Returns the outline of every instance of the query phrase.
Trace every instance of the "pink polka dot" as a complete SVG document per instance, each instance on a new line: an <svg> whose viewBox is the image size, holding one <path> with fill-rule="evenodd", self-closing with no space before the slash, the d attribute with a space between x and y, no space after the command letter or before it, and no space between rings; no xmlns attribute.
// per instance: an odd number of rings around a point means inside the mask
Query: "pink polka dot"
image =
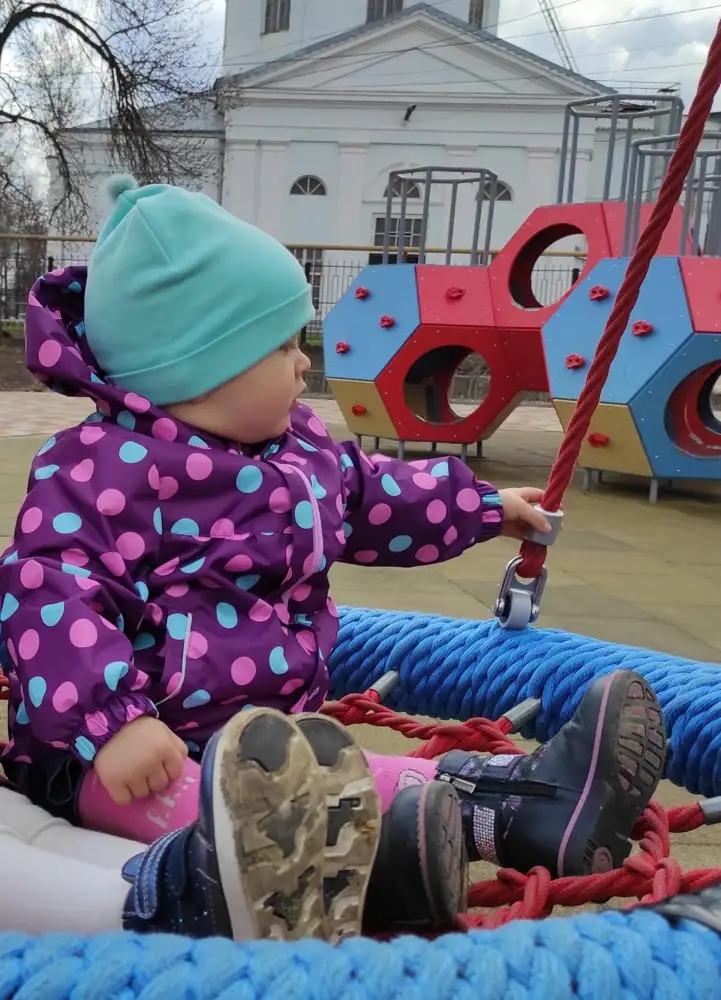
<svg viewBox="0 0 721 1000"><path fill-rule="evenodd" d="M274 610L278 618L282 623L286 625L290 623L290 616L287 608L283 603L278 603L274 606Z"/></svg>
<svg viewBox="0 0 721 1000"><path fill-rule="evenodd" d="M177 694L182 684L183 676L181 672L175 672L170 678L166 687L166 695L171 696Z"/></svg>
<svg viewBox="0 0 721 1000"><path fill-rule="evenodd" d="M109 730L109 724L106 716L101 710L85 715L85 724L88 731L93 737L101 737L107 734Z"/></svg>
<svg viewBox="0 0 721 1000"><path fill-rule="evenodd" d="M446 518L447 510L445 503L438 499L430 502L426 510L426 515L429 522L433 524L439 524Z"/></svg>
<svg viewBox="0 0 721 1000"><path fill-rule="evenodd" d="M69 636L71 644L77 648L89 648L95 645L98 638L98 634L96 626L89 619L78 619L70 625Z"/></svg>
<svg viewBox="0 0 721 1000"><path fill-rule="evenodd" d="M179 559L176 557L159 566L154 571L155 575L160 576L169 576L176 570L179 564Z"/></svg>
<svg viewBox="0 0 721 1000"><path fill-rule="evenodd" d="M130 690L132 691L143 690L149 682L149 675L141 670L137 670L136 676L133 682Z"/></svg>
<svg viewBox="0 0 721 1000"><path fill-rule="evenodd" d="M113 576L120 577L125 573L125 563L119 552L109 552L101 555L100 560L105 567Z"/></svg>
<svg viewBox="0 0 721 1000"><path fill-rule="evenodd" d="M167 441L174 441L178 434L178 428L175 422L171 419L167 417L162 417L155 421L152 426L151 431L152 435L157 439Z"/></svg>
<svg viewBox="0 0 721 1000"><path fill-rule="evenodd" d="M18 654L21 660L28 660L33 658L38 652L40 642L38 632L33 629L29 629L22 634L18 643Z"/></svg>
<svg viewBox="0 0 721 1000"><path fill-rule="evenodd" d="M117 626L102 615L102 609L99 618L100 616L100 621L103 626L107 629L111 631L117 631Z"/></svg>
<svg viewBox="0 0 721 1000"><path fill-rule="evenodd" d="M368 519L371 524L377 526L384 524L392 517L392 508L387 504L381 503L374 506L370 511L368 515Z"/></svg>
<svg viewBox="0 0 721 1000"><path fill-rule="evenodd" d="M311 416L308 420L307 425L309 430L316 435L324 437L327 436L327 430L321 421L315 416Z"/></svg>
<svg viewBox="0 0 721 1000"><path fill-rule="evenodd" d="M272 617L273 611L272 607L269 604L262 600L258 600L249 611L249 618L256 622L266 622Z"/></svg>
<svg viewBox="0 0 721 1000"><path fill-rule="evenodd" d="M38 360L43 367L53 367L60 360L62 353L62 347L58 342L51 340L45 340L38 351Z"/></svg>
<svg viewBox="0 0 721 1000"><path fill-rule="evenodd" d="M368 550L366 551L361 551L356 553L354 557L355 561L362 564L370 564L374 562L378 559L378 551Z"/></svg>
<svg viewBox="0 0 721 1000"><path fill-rule="evenodd" d="M42 565L35 560L31 559L24 563L20 571L20 580L23 586L28 589L37 589L42 586L44 579L44 571Z"/></svg>
<svg viewBox="0 0 721 1000"><path fill-rule="evenodd" d="M282 687L279 693L282 695L289 695L303 686L304 682L302 678L290 678Z"/></svg>
<svg viewBox="0 0 721 1000"><path fill-rule="evenodd" d="M132 392L130 392L124 396L124 405L130 410L136 413L145 413L150 409L151 405L149 401L144 397Z"/></svg>
<svg viewBox="0 0 721 1000"><path fill-rule="evenodd" d="M233 682L239 686L245 686L251 683L255 677L257 670L255 662L250 657L239 657L231 664L231 675Z"/></svg>
<svg viewBox="0 0 721 1000"><path fill-rule="evenodd" d="M6 645L10 656L13 663L17 666L18 663L16 650L14 644L12 640L8 638L6 641Z"/></svg>
<svg viewBox="0 0 721 1000"><path fill-rule="evenodd" d="M341 545L345 546L347 540L345 534L342 530L338 530L335 534L338 541Z"/></svg>
<svg viewBox="0 0 721 1000"><path fill-rule="evenodd" d="M140 558L145 553L145 543L142 537L138 533L132 532L127 532L120 535L117 540L117 550L126 560L132 560Z"/></svg>
<svg viewBox="0 0 721 1000"><path fill-rule="evenodd" d="M345 507L344 498L342 494L338 493L336 497L336 507L339 515L343 516L345 511Z"/></svg>
<svg viewBox="0 0 721 1000"><path fill-rule="evenodd" d="M186 462L186 471L190 479L197 481L204 481L212 474L213 468L212 460L207 454L201 453L193 453L188 458Z"/></svg>
<svg viewBox="0 0 721 1000"><path fill-rule="evenodd" d="M296 465L300 466L304 466L307 464L307 460L305 458L296 455L292 453L286 453L280 458L284 461Z"/></svg>
<svg viewBox="0 0 721 1000"><path fill-rule="evenodd" d="M92 459L88 458L82 461L71 469L70 476L73 481L80 483L86 483L91 480L94 472L94 463Z"/></svg>
<svg viewBox="0 0 721 1000"><path fill-rule="evenodd" d="M225 565L225 569L230 572L245 572L253 568L253 562L251 558L245 554L240 553L230 558Z"/></svg>
<svg viewBox="0 0 721 1000"><path fill-rule="evenodd" d="M80 433L80 439L83 444L90 445L95 443L102 439L105 435L105 430L96 424L87 424L82 426Z"/></svg>
<svg viewBox="0 0 721 1000"><path fill-rule="evenodd" d="M179 484L177 480L170 476L160 477L158 489L159 499L164 500L170 499L178 492Z"/></svg>
<svg viewBox="0 0 721 1000"><path fill-rule="evenodd" d="M62 562L66 564L81 567L86 566L89 561L89 556L83 551L79 549L70 549L62 551L61 556Z"/></svg>
<svg viewBox="0 0 721 1000"><path fill-rule="evenodd" d="M453 544L457 540L458 536L458 532L455 526L451 526L446 532L443 539L445 545L449 545Z"/></svg>
<svg viewBox="0 0 721 1000"><path fill-rule="evenodd" d="M127 706L125 716L127 722L131 722L140 717L144 714L141 709L134 705L132 704Z"/></svg>
<svg viewBox="0 0 721 1000"><path fill-rule="evenodd" d="M23 515L21 521L21 530L25 533L32 533L40 527L43 519L43 513L41 509L37 507L31 507L26 510Z"/></svg>
<svg viewBox="0 0 721 1000"><path fill-rule="evenodd" d="M31 764L32 760L29 756L25 755L19 755L14 757L14 760L18 763L26 763Z"/></svg>
<svg viewBox="0 0 721 1000"><path fill-rule="evenodd" d="M53 707L59 713L63 713L71 709L78 703L79 695L77 688L72 682L67 681L60 684L54 693L52 700Z"/></svg>
<svg viewBox="0 0 721 1000"><path fill-rule="evenodd" d="M488 510L485 515L485 524L497 524L501 522L501 512L497 510Z"/></svg>
<svg viewBox="0 0 721 1000"><path fill-rule="evenodd" d="M271 511L275 513L283 513L290 510L291 504L290 494L288 489L284 487L279 487L272 492L269 499L269 506Z"/></svg>
<svg viewBox="0 0 721 1000"><path fill-rule="evenodd" d="M148 603L146 606L146 613L152 623L157 626L161 624L163 620L163 611L156 603Z"/></svg>
<svg viewBox="0 0 721 1000"><path fill-rule="evenodd" d="M200 659L208 652L208 642L204 635L198 632L191 631L188 646L188 657L192 659Z"/></svg>
<svg viewBox="0 0 721 1000"><path fill-rule="evenodd" d="M213 524L210 530L211 537L228 537L233 535L234 531L234 523L229 519L225 518L221 518Z"/></svg>
<svg viewBox="0 0 721 1000"><path fill-rule="evenodd" d="M438 560L440 554L438 548L432 545L427 545L418 550L416 554L416 560L421 563L430 563Z"/></svg>
<svg viewBox="0 0 721 1000"><path fill-rule="evenodd" d="M172 598L179 598L185 596L190 588L188 583L180 583L178 584L173 584L165 587L165 593Z"/></svg>
<svg viewBox="0 0 721 1000"><path fill-rule="evenodd" d="M469 488L465 488L460 491L456 498L457 505L462 511L471 513L477 510L481 505L481 500L476 490Z"/></svg>
<svg viewBox="0 0 721 1000"><path fill-rule="evenodd" d="M334 601L329 597L327 600L327 608L328 612L332 617L337 618L339 617L338 611Z"/></svg>
<svg viewBox="0 0 721 1000"><path fill-rule="evenodd" d="M76 586L83 591L88 591L99 585L98 581L91 578L77 576L75 578Z"/></svg>
<svg viewBox="0 0 721 1000"><path fill-rule="evenodd" d="M102 490L97 499L96 504L97 511L102 514L108 516L113 516L119 514L125 509L126 503L126 498L122 492L116 489L111 489Z"/></svg>
<svg viewBox="0 0 721 1000"><path fill-rule="evenodd" d="M372 461L366 457L364 453L361 453L361 457L373 468L373 465L389 463L393 460L390 457L382 454L374 454Z"/></svg>
<svg viewBox="0 0 721 1000"><path fill-rule="evenodd" d="M415 460L408 463L411 467L416 468L422 471L429 465L428 460Z"/></svg>
<svg viewBox="0 0 721 1000"><path fill-rule="evenodd" d="M305 558L303 565L303 573L306 577L312 575L319 571L318 566L319 558L312 553Z"/></svg>
<svg viewBox="0 0 721 1000"><path fill-rule="evenodd" d="M304 651L309 654L313 653L317 648L317 642L314 633L310 631L304 631L297 634L297 639L299 644Z"/></svg>
<svg viewBox="0 0 721 1000"><path fill-rule="evenodd" d="M436 489L438 484L436 479L430 474L424 472L420 472L413 475L413 481L415 485L424 490L428 491Z"/></svg>
<svg viewBox="0 0 721 1000"><path fill-rule="evenodd" d="M310 595L312 591L311 585L305 584L300 584L293 589L291 596L292 599L299 602L305 601Z"/></svg>
<svg viewBox="0 0 721 1000"><path fill-rule="evenodd" d="M152 489L157 490L160 488L160 477L159 472L156 465L152 465L148 471L148 480L149 484Z"/></svg>

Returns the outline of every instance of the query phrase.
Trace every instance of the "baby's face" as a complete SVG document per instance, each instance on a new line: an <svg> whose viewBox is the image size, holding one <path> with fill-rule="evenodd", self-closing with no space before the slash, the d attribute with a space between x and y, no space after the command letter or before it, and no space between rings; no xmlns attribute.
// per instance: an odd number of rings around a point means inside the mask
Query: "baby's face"
<svg viewBox="0 0 721 1000"><path fill-rule="evenodd" d="M244 444L253 445L278 437L286 430L291 411L306 388L304 376L310 366L310 361L300 349L296 337L251 368L200 399L167 407L169 411L180 419L210 433Z"/></svg>

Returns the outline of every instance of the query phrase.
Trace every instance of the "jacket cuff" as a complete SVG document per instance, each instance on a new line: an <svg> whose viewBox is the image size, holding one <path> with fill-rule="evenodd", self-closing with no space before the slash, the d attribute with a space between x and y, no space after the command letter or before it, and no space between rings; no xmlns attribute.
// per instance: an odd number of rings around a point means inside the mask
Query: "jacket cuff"
<svg viewBox="0 0 721 1000"><path fill-rule="evenodd" d="M158 718L158 713L155 704L144 695L128 693L124 696L114 698L103 705L103 708L87 714L83 725L70 742L70 749L80 760L86 763L92 762L98 750L110 740L123 726L137 718L146 715Z"/></svg>
<svg viewBox="0 0 721 1000"><path fill-rule="evenodd" d="M487 542L500 535L504 521L503 503L498 491L487 483L477 482L476 486L481 500L480 514L481 518L481 530L477 542Z"/></svg>

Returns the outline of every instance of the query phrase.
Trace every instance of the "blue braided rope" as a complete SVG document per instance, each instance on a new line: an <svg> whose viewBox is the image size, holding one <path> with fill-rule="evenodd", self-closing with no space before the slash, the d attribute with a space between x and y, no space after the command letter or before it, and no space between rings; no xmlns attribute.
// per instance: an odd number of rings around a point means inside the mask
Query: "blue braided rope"
<svg viewBox="0 0 721 1000"><path fill-rule="evenodd" d="M221 939L198 941L175 937L110 934L87 938L59 934L36 938L10 933L0 934L0 1000L248 1000L573 1000L721 1000L721 936L687 921L674 928L657 914L608 912L569 919L515 923L496 931L449 935L430 942L408 937L384 945L359 937L334 948L317 940L284 945L268 942L241 945Z"/></svg>
<svg viewBox="0 0 721 1000"><path fill-rule="evenodd" d="M461 720L481 716L495 719L527 697L542 698L542 711L525 735L546 741L572 716L588 684L595 677L620 668L634 670L649 681L661 703L671 744L666 776L689 791L709 796L721 795L721 670L718 665L697 662L633 647L613 644L556 630L530 629L518 632L503 631L494 621L457 620L438 616L343 607L340 617L340 636L330 662L332 697L366 690L388 670L397 670L401 682L387 701L389 706L412 715Z"/></svg>

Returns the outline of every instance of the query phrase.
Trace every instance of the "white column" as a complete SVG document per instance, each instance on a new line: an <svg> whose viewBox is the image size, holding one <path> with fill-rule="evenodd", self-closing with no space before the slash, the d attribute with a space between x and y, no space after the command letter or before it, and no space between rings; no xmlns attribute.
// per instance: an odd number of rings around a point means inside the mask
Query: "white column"
<svg viewBox="0 0 721 1000"><path fill-rule="evenodd" d="M288 142L270 141L260 141L260 186L257 225L280 241L284 238L283 229L283 207L286 203L286 197L290 191L286 190L287 182L285 164Z"/></svg>
<svg viewBox="0 0 721 1000"><path fill-rule="evenodd" d="M256 223L259 199L259 165L260 153L258 141L253 141L228 139L226 143L222 195L222 205L231 213L247 222Z"/></svg>
<svg viewBox="0 0 721 1000"><path fill-rule="evenodd" d="M366 245L372 240L372 232L365 232L362 208L365 179L365 172L367 145L340 143L339 149L336 209L336 228L335 243L345 245Z"/></svg>

